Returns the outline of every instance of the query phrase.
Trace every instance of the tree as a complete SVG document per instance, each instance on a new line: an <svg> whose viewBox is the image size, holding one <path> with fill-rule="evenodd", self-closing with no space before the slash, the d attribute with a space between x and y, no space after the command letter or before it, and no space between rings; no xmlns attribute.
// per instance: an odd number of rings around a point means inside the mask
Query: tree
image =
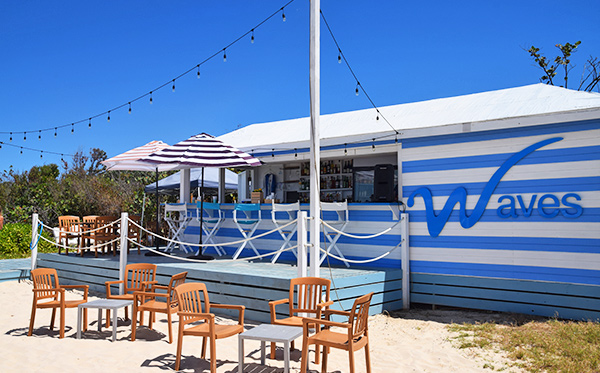
<svg viewBox="0 0 600 373"><path fill-rule="evenodd" d="M550 85L555 85L554 80L562 66L563 73L564 85L559 85L567 89L569 78L569 73L576 66L571 63L571 56L574 54L582 41L578 41L573 44L569 43L555 45L561 53L551 61L540 53L540 49L532 45L527 51L544 74L540 79L540 81ZM600 93L600 62L597 57L590 56L585 63L580 80L579 86L577 90L590 92L597 88Z"/></svg>

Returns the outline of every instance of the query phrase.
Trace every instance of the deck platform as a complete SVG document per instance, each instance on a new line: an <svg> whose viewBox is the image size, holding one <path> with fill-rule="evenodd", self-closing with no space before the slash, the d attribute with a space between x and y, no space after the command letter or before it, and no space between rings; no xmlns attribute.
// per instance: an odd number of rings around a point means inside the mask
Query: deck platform
<svg viewBox="0 0 600 373"><path fill-rule="evenodd" d="M144 249L140 255L133 249L128 257L128 263L144 262L157 264L157 281L161 284L167 285L171 275L188 270L188 282L194 281L206 283L211 302L225 304L240 304L246 306L245 319L261 322L270 322L268 301L288 298L290 279L297 277L297 267L291 264L271 263L267 260L250 262L244 261L226 261L217 259L207 262L195 262L181 261L174 257L156 256L146 256ZM402 308L402 273L400 269L375 269L331 268L323 266L320 271L321 277L331 279L332 285L331 297L335 303L331 308L349 310L355 298L366 293L375 292L369 313L374 314ZM61 284L70 284L81 283L90 285L90 290L105 296L105 281L118 280L119 272L119 257L108 254L95 258L90 253L82 257L73 253L68 255L62 254L38 254L37 266L42 267L49 267L57 269ZM286 305L276 310L285 318Z"/></svg>

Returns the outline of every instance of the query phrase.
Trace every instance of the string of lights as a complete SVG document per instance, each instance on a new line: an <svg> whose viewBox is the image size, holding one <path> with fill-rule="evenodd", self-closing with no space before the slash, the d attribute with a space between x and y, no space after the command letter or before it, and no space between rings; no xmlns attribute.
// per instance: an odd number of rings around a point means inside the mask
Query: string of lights
<svg viewBox="0 0 600 373"><path fill-rule="evenodd" d="M373 107L376 110L377 116L376 118L378 121L380 116L390 127L398 136L400 134L385 117L380 111L371 98L364 87L360 82L354 71L350 65L331 29L321 9L320 13L323 20L337 48L338 52L338 63L341 63L343 60L356 82L355 92L358 97L359 93L359 87L365 95L370 102Z"/></svg>
<svg viewBox="0 0 600 373"><path fill-rule="evenodd" d="M255 30L281 12L283 22L286 22L285 8L296 0L291 0L246 32L224 47L197 64L166 82L149 91L122 104L107 110L80 120L65 124L34 130L12 131L0 131L1 135L9 135L9 141L12 142L14 137L23 135L23 141L27 141L27 134L37 134L40 141L42 137L42 132L54 132L54 137L57 137L58 129L70 128L70 132L74 133L76 125L87 123L90 129L92 126L92 120L102 117L106 117L107 122L110 122L112 113L127 106L129 115L132 113L132 104L149 96L149 103L153 104L153 93L154 93L170 85L173 92L175 92L175 84L177 80L195 71L198 79L200 76L200 67L204 64L216 57L222 54L224 63L227 59L227 49L231 47L249 35L251 35L251 43L254 43L255 38L254 34ZM10 144L5 142L0 142L0 144L8 145L20 148L23 150L35 151L40 152L41 157L45 153L72 156L71 155L52 152Z"/></svg>
<svg viewBox="0 0 600 373"><path fill-rule="evenodd" d="M40 158L43 158L43 154L45 154L60 155L62 159L65 156L69 157L73 157L74 155L73 154L61 153L49 151L45 151L43 150L26 147L13 144L0 141L0 149L4 146L8 146L16 148L20 148L20 153L22 154L24 150L40 152Z"/></svg>

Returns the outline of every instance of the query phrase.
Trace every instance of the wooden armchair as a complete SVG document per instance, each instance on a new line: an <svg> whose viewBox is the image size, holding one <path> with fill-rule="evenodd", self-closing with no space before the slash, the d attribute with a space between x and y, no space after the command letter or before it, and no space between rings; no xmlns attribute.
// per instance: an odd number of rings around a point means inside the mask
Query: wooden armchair
<svg viewBox="0 0 600 373"><path fill-rule="evenodd" d="M307 313L317 318L321 318L322 311L328 308L333 302L330 298L330 291L331 281L327 279L316 277L303 277L290 280L289 298L269 302L271 320L271 324L302 327L302 317L298 315L301 313ZM277 305L287 304L289 305L289 317L281 319L277 319L276 310ZM271 359L275 359L275 343L271 343ZM319 352L317 349L316 354L316 362L319 363ZM294 349L294 341L290 347Z"/></svg>
<svg viewBox="0 0 600 373"><path fill-rule="evenodd" d="M210 348L210 359L211 373L216 373L216 340L240 334L244 331L244 306L230 305L218 305L210 303L207 290L205 284L201 283L186 283L178 286L175 290L177 294L179 306L179 326L177 352L175 370L179 370L180 366L183 337L187 335L203 337L202 352L201 358L205 360L206 352L206 338L209 338ZM215 324L215 315L210 312L212 308L231 309L238 310L239 314L238 319L238 324L234 325L221 325ZM191 325L190 324L200 322L199 324Z"/></svg>
<svg viewBox="0 0 600 373"><path fill-rule="evenodd" d="M311 343L317 346L323 346L323 351L322 372L326 372L328 352L329 348L336 348L348 351L349 357L350 373L355 373L354 360L354 351L365 348L366 368L367 373L371 373L370 364L369 344L368 331L368 325L369 307L373 294L372 292L356 299L350 312L345 311L325 310L324 313L326 320L314 318L305 318L303 321L303 345L300 372L306 372L308 367L308 347ZM340 315L348 317L348 322L334 322L329 319L332 314L335 315ZM347 330L347 333L341 333L330 330L330 327L339 327ZM317 332L313 335L309 336L310 330L316 325ZM324 326L323 330L320 326Z"/></svg>
<svg viewBox="0 0 600 373"><path fill-rule="evenodd" d="M96 219L96 226L98 229L95 234L95 237L97 244L106 243L110 242L118 237L117 232L118 227L112 223L119 218L112 216L98 216ZM113 256L116 256L116 242L113 242L112 245ZM106 252L106 246L105 244L103 251Z"/></svg>
<svg viewBox="0 0 600 373"><path fill-rule="evenodd" d="M83 252L85 245L86 247L86 242L95 247L95 257L99 256L98 255L98 249L96 243L96 235L97 231L95 230L97 226L97 220L98 216L94 215L84 216L82 220L81 229L81 239L80 244L81 254L83 257Z"/></svg>
<svg viewBox="0 0 600 373"><path fill-rule="evenodd" d="M131 340L135 341L137 325L137 316L138 312L142 313L145 311L150 311L149 324L149 328L152 329L152 324L154 320L154 316L155 312L167 314L169 333L169 343L173 342L172 333L172 314L177 312L179 308L178 306L177 297L174 292L176 287L184 283L186 279L188 272L183 272L172 276L168 286L156 285L151 285L150 291L134 292L134 298L132 318L132 329ZM159 298L166 298L164 302L156 299ZM164 290L167 292L156 292L156 290Z"/></svg>
<svg viewBox="0 0 600 373"><path fill-rule="evenodd" d="M77 216L59 216L59 243L62 244L64 239L65 252L67 256L68 254L69 239L79 239L80 235L79 228L80 218ZM58 254L60 254L62 248L59 245L58 250Z"/></svg>
<svg viewBox="0 0 600 373"><path fill-rule="evenodd" d="M141 253L140 245L141 243L141 229L134 225L130 223L128 225L128 238L131 240L137 241L138 245L137 246L138 255L142 254ZM129 218L131 220L137 224L140 225L141 217L137 215L130 215ZM127 249L129 255L130 246L130 242L128 242Z"/></svg>
<svg viewBox="0 0 600 373"><path fill-rule="evenodd" d="M52 308L52 314L51 318L50 329L53 330L56 310L60 308L60 338L64 338L65 320L65 308L77 308L79 304L87 302L89 285L64 285L60 286L56 270L51 268L38 268L31 271L31 275L33 280L33 299L32 310L28 334L28 337L32 335L36 311L38 308L43 309ZM79 288L83 289L83 299L77 300L66 300L65 293L65 289L72 289ZM87 328L87 309L84 309L84 332Z"/></svg>
<svg viewBox="0 0 600 373"><path fill-rule="evenodd" d="M107 299L134 300L134 292L144 291L152 285L156 283L156 265L148 263L136 263L132 264L128 264L125 268L125 280L111 281L105 282ZM124 284L124 294L111 294L111 285ZM106 327L110 327L110 310L106 310ZM125 309L125 319L128 320L128 311L126 306ZM143 322L143 317L140 317L140 322Z"/></svg>

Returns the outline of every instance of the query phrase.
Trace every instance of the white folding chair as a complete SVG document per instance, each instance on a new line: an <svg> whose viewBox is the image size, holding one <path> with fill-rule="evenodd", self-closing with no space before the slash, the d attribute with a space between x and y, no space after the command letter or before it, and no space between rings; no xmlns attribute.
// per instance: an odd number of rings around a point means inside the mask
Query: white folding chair
<svg viewBox="0 0 600 373"><path fill-rule="evenodd" d="M253 235L261 221L261 217L260 204L236 204L234 208L233 215L234 222L244 238L247 239ZM244 241L236 251L232 258L236 260L247 244L249 244L257 256L260 255L252 241ZM256 212L256 218L253 217L253 212ZM238 213L241 215L238 219Z"/></svg>
<svg viewBox="0 0 600 373"><path fill-rule="evenodd" d="M188 216L186 203L179 203L177 204L166 204L164 210L164 219L168 224L170 232L170 238L175 241L184 242L184 233L192 218ZM175 247L176 242L169 242L166 249L167 253L173 251ZM179 248L186 252L194 251L188 246L180 243Z"/></svg>
<svg viewBox="0 0 600 373"><path fill-rule="evenodd" d="M203 202L197 202L196 213L196 219L200 226L200 218L202 217L201 235L203 231L206 237L205 243L211 243L216 245L215 239L216 235L224 220L224 215L219 203ZM218 246L212 246L220 257L225 254L225 250ZM203 255L208 247L201 247L201 252Z"/></svg>
<svg viewBox="0 0 600 373"><path fill-rule="evenodd" d="M336 212L337 220L327 220L323 219L323 221L337 229L338 231L343 232L349 221L348 205L346 200L343 202L321 202L321 212ZM344 259L346 259L336 244L342 234L335 231L329 231L327 227L323 224L323 232L325 237L329 243L326 250L327 253L321 257L320 261L321 265L329 252L334 248L339 257ZM346 262L343 263L348 267L351 266Z"/></svg>
<svg viewBox="0 0 600 373"><path fill-rule="evenodd" d="M289 242L297 230L297 221L282 229L281 227L297 219L300 208L300 204L298 200L296 203L288 204L280 204L272 202L271 218L277 228L279 233L284 240L284 241L279 250L281 250L288 246L290 247L294 246ZM275 263L282 252L280 251L272 257L271 263ZM292 253L297 257L297 253L295 249L292 249ZM286 218L281 219L282 214ZM279 214L279 220L278 217L278 212Z"/></svg>

